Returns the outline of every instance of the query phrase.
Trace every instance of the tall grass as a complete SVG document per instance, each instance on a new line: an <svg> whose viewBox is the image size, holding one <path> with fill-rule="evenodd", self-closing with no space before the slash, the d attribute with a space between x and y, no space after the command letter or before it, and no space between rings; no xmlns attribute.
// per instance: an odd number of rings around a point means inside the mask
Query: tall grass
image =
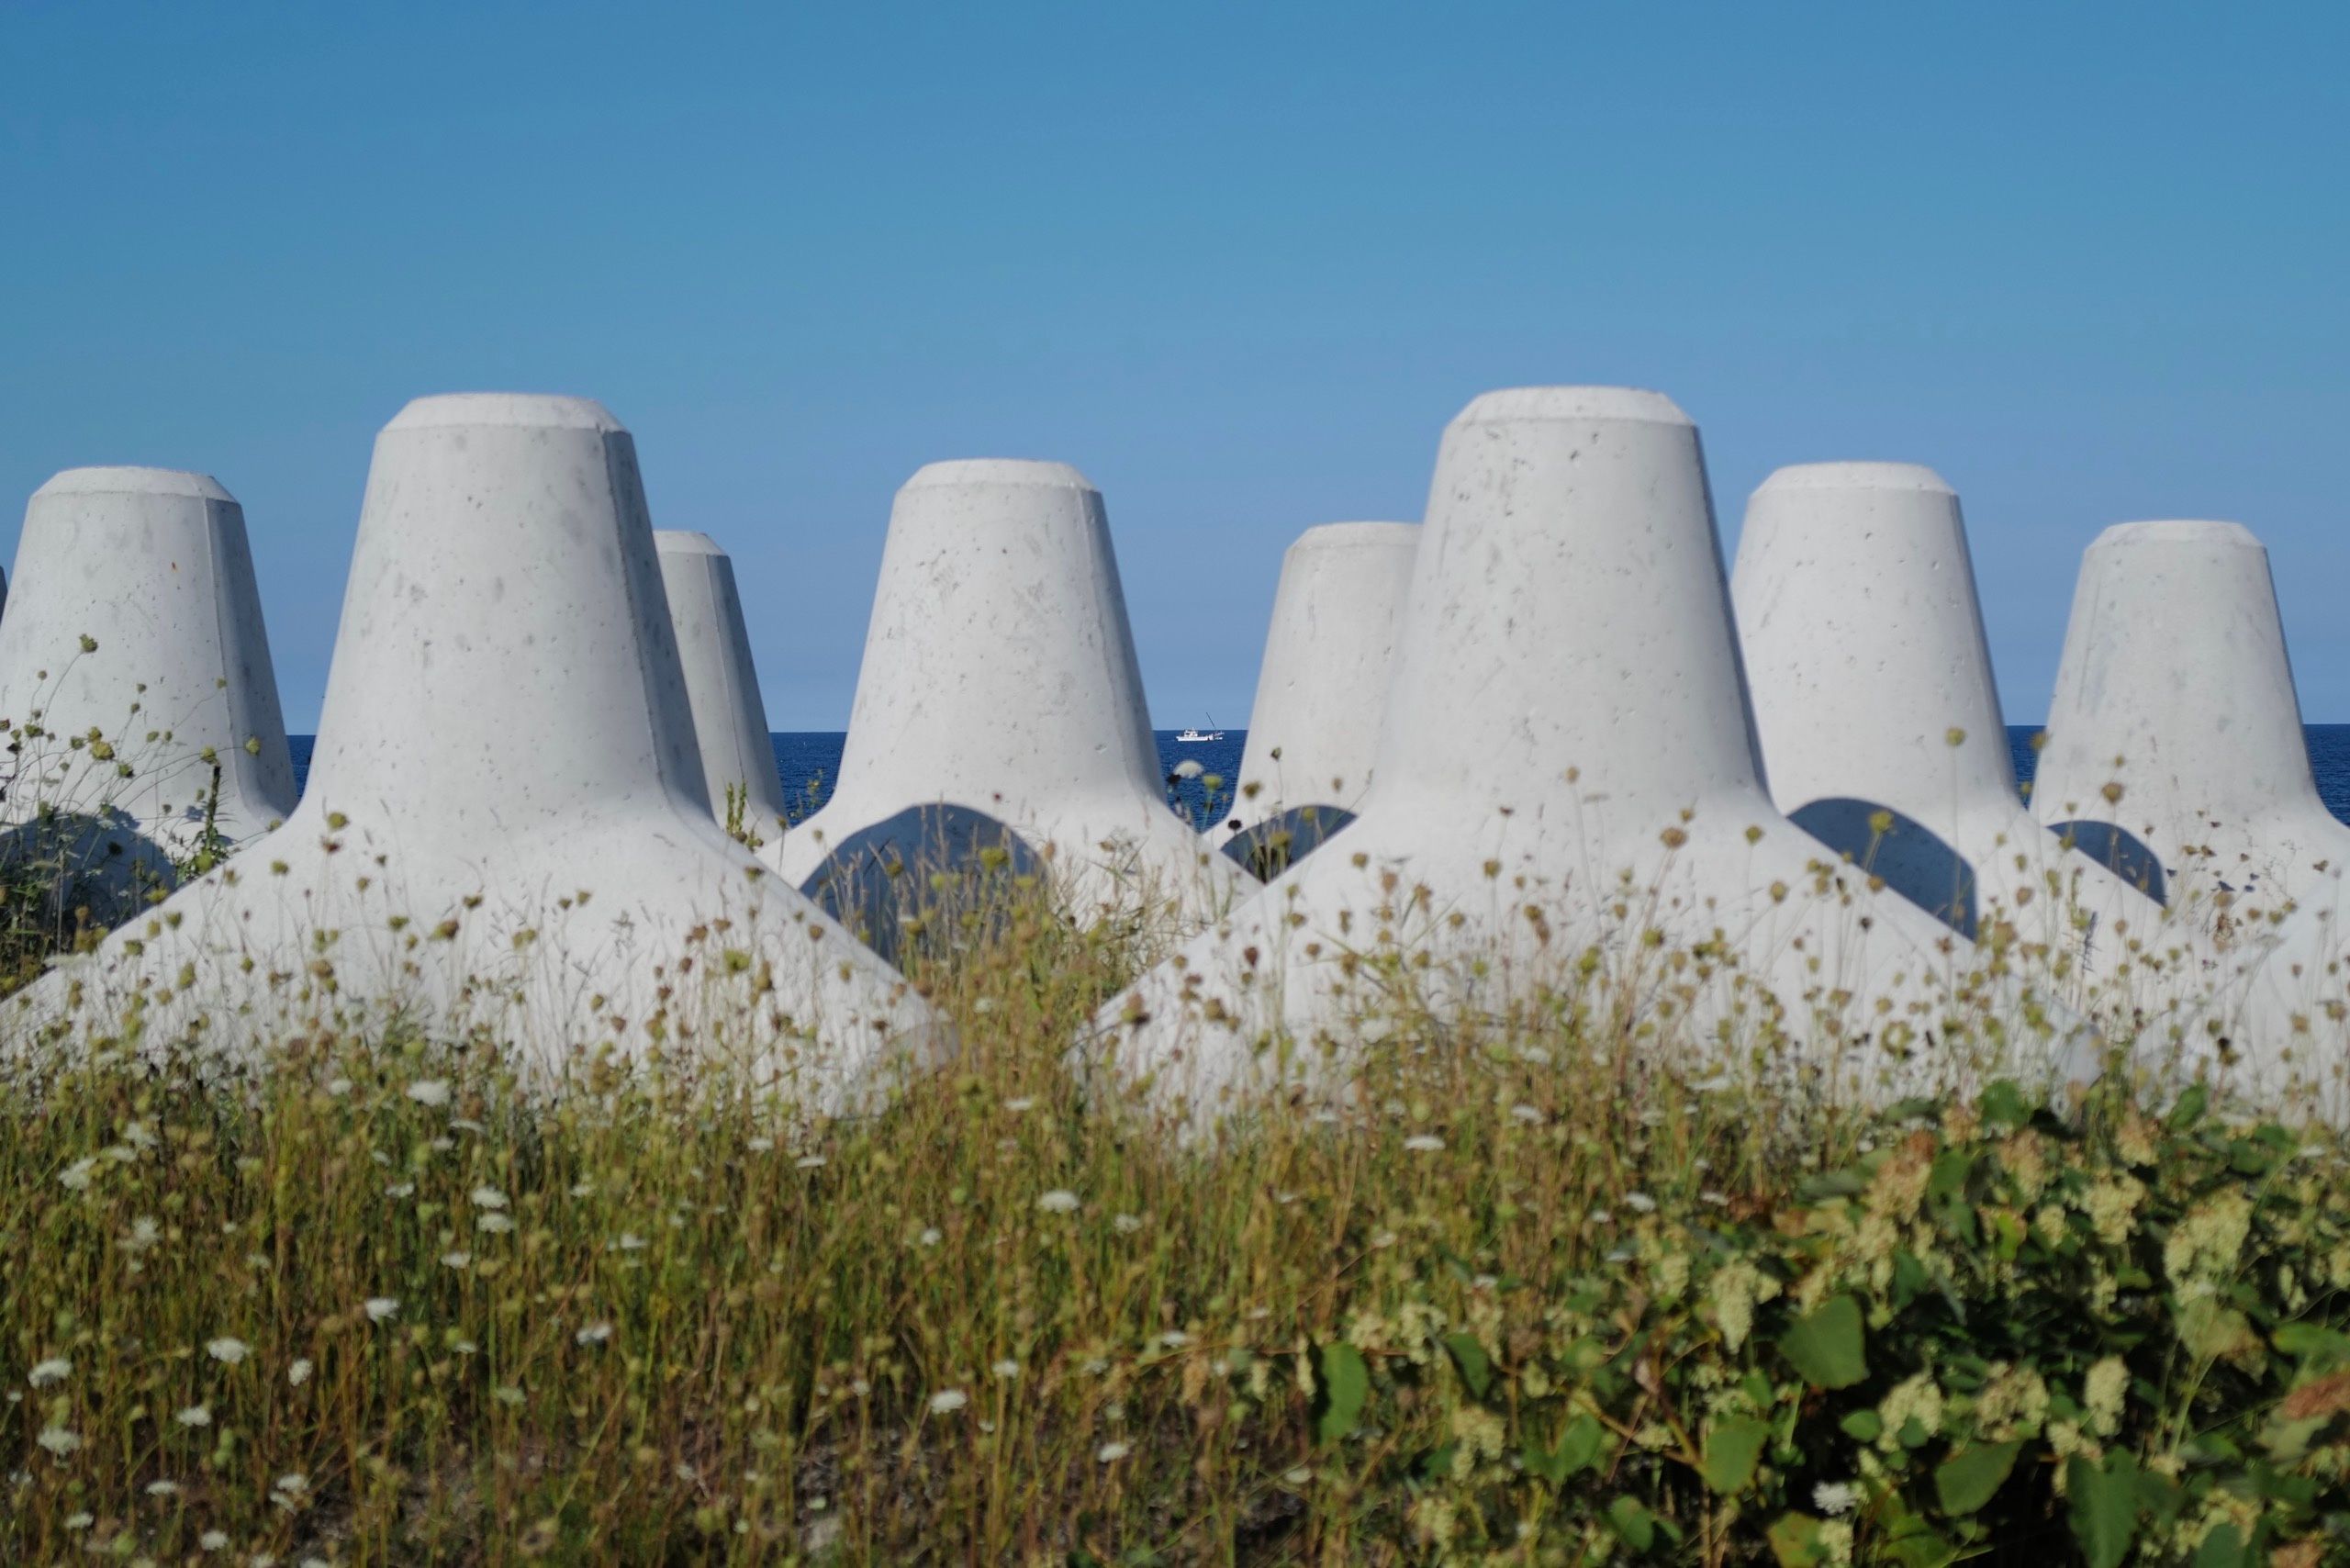
<svg viewBox="0 0 2350 1568"><path fill-rule="evenodd" d="M2009 1087L1873 1117L1676 1076L1650 1040L1570 1009L1537 1010L1468 1046L1416 1015L1365 1054L1345 1108L1273 1107L1202 1144L1069 1067L1069 1045L1138 961L1131 938L1083 935L1023 900L975 947L915 953L913 976L958 1031L961 1057L871 1120L814 1125L688 1060L579 1060L561 1093L527 1092L495 1053L413 1036L303 1038L224 1081L216 1057L47 1063L0 1092L0 1560L265 1562L1345 1563L2008 1560L2318 1562L2350 1550L2350 1176L2330 1146L2224 1119L2195 1100L2157 1120L2121 1085L2052 1109Z"/></svg>

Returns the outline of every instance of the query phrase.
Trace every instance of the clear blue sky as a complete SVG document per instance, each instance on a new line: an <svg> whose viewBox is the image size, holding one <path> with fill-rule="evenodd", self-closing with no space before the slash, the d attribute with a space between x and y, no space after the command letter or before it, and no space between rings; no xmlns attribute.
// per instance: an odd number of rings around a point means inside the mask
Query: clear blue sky
<svg viewBox="0 0 2350 1568"><path fill-rule="evenodd" d="M1964 497L2010 720L2043 715L2079 552L2106 522L2154 515L2239 518L2272 546L2308 715L2350 720L2350 542L2340 453L2350 417L2350 25L2340 7L1732 5L767 6L0 4L0 490L11 547L21 498L58 467L128 461L211 471L245 501L290 726L315 721L374 431L416 394L490 387L597 396L635 431L657 521L712 532L734 553L774 726L844 725L891 491L925 460L993 454L1074 461L1106 492L1157 722L1244 722L1280 553L1295 532L1326 520L1418 516L1443 422L1478 390L1527 382L1623 381L1668 390L1703 426L1727 543L1752 486L1783 462L1874 457L1931 463Z"/></svg>

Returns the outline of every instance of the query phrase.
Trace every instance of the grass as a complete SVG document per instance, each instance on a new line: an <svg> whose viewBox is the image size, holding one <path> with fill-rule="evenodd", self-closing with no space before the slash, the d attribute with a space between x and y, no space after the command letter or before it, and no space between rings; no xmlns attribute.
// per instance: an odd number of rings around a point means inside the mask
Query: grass
<svg viewBox="0 0 2350 1568"><path fill-rule="evenodd" d="M580 1062L560 1095L524 1094L496 1056L418 1037L302 1039L233 1081L150 1058L61 1064L0 1088L0 1560L231 1562L1253 1563L2089 1561L2316 1562L2350 1551L2350 1174L2333 1148L2188 1102L2154 1108L2119 1086L2053 1109L2009 1086L1870 1117L1678 1077L1657 1045L1561 1007L1469 1042L1416 1015L1365 1057L1348 1110L1277 1109L1200 1147L1068 1071L1066 1047L1141 956L1020 904L984 948L917 964L915 978L958 1029L962 1057L873 1120L814 1126L687 1061Z"/></svg>

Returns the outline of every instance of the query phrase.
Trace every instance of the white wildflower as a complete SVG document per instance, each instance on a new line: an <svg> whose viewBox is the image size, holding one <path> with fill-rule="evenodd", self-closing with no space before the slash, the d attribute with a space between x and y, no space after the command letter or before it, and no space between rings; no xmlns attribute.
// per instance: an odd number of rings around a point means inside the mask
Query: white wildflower
<svg viewBox="0 0 2350 1568"><path fill-rule="evenodd" d="M309 1359L297 1359L289 1367L286 1373L290 1385L300 1386L308 1381L313 1370L313 1363Z"/></svg>
<svg viewBox="0 0 2350 1568"><path fill-rule="evenodd" d="M60 1182L70 1191L79 1192L88 1189L98 1162L97 1157L86 1157L67 1167L59 1176Z"/></svg>
<svg viewBox="0 0 2350 1568"><path fill-rule="evenodd" d="M473 1189L470 1194L470 1200L475 1206L491 1210L502 1210L508 1207L509 1201L507 1194L498 1188L487 1184L481 1184Z"/></svg>
<svg viewBox="0 0 2350 1568"><path fill-rule="evenodd" d="M206 1348L208 1354L215 1360L229 1365L239 1364L247 1359L251 1348L247 1343L236 1338L224 1336L208 1341Z"/></svg>
<svg viewBox="0 0 2350 1568"><path fill-rule="evenodd" d="M1042 1211L1052 1214L1069 1214L1077 1211L1080 1205L1080 1200L1075 1193L1065 1190L1057 1189L1047 1192L1038 1198L1035 1205Z"/></svg>
<svg viewBox="0 0 2350 1568"><path fill-rule="evenodd" d="M771 1151L775 1148L774 1138L765 1136L755 1136L747 1140L746 1146L750 1151L761 1153Z"/></svg>
<svg viewBox="0 0 2350 1568"><path fill-rule="evenodd" d="M1439 1137L1423 1134L1411 1137L1404 1140L1403 1147L1409 1151L1424 1153L1440 1152L1446 1147L1443 1139Z"/></svg>
<svg viewBox="0 0 2350 1568"><path fill-rule="evenodd" d="M1114 1463L1131 1454L1131 1445L1122 1441L1112 1441L1102 1444L1097 1450L1097 1461L1103 1464Z"/></svg>
<svg viewBox="0 0 2350 1568"><path fill-rule="evenodd" d="M582 1327L575 1333L575 1342L580 1346L601 1345L609 1341L613 1332L612 1324L600 1321Z"/></svg>
<svg viewBox="0 0 2350 1568"><path fill-rule="evenodd" d="M73 1364L69 1359L62 1357L54 1357L40 1361L32 1368L28 1375L28 1383L34 1388L39 1389L62 1381L70 1376L73 1371Z"/></svg>
<svg viewBox="0 0 2350 1568"><path fill-rule="evenodd" d="M1512 1105L1509 1114L1515 1120L1529 1125L1538 1125L1545 1120L1544 1113L1534 1104L1523 1103Z"/></svg>
<svg viewBox="0 0 2350 1568"><path fill-rule="evenodd" d="M1015 1115L1023 1114L1034 1108L1035 1103L1033 1098L1022 1097L1004 1100L1002 1107L1006 1113Z"/></svg>
<svg viewBox="0 0 2350 1568"><path fill-rule="evenodd" d="M624 1253L643 1250L647 1244L644 1238L635 1233L624 1231L614 1245L616 1249Z"/></svg>
<svg viewBox="0 0 2350 1568"><path fill-rule="evenodd" d="M144 1490L146 1495L154 1497L169 1497L176 1495L180 1491L179 1484L170 1479L160 1479L148 1484Z"/></svg>
<svg viewBox="0 0 2350 1568"><path fill-rule="evenodd" d="M1003 1359L992 1363L990 1370L993 1375L1002 1380L1009 1380L1016 1378L1021 1371L1020 1363L1016 1360Z"/></svg>
<svg viewBox="0 0 2350 1568"><path fill-rule="evenodd" d="M62 1523L67 1530L76 1532L87 1529L95 1523L95 1517L87 1511L76 1511L66 1518Z"/></svg>
<svg viewBox="0 0 2350 1568"><path fill-rule="evenodd" d="M1114 1230L1121 1234L1133 1234L1143 1228L1144 1223L1141 1217L1134 1215L1122 1213L1114 1216L1112 1223Z"/></svg>
<svg viewBox="0 0 2350 1568"><path fill-rule="evenodd" d="M407 1097L419 1103L431 1107L439 1107L446 1104L450 1099L451 1088L448 1081L440 1079L425 1079L410 1083L405 1091Z"/></svg>
<svg viewBox="0 0 2350 1568"><path fill-rule="evenodd" d="M207 1552L217 1552L227 1546L229 1539L225 1532L216 1529L204 1531L198 1538L198 1546Z"/></svg>
<svg viewBox="0 0 2350 1568"><path fill-rule="evenodd" d="M492 1211L478 1215L476 1223L477 1231L489 1234L505 1234L514 1230L515 1223L509 1215L499 1212Z"/></svg>
<svg viewBox="0 0 2350 1568"><path fill-rule="evenodd" d="M385 1192L386 1195L396 1198L406 1198L413 1195L417 1189L414 1182L405 1182L386 1185Z"/></svg>
<svg viewBox="0 0 2350 1568"><path fill-rule="evenodd" d="M272 1484L274 1490L292 1495L299 1495L307 1491L309 1478L303 1473L286 1473L276 1477Z"/></svg>
<svg viewBox="0 0 2350 1568"><path fill-rule="evenodd" d="M52 1425L44 1428L36 1439L39 1447L60 1459L76 1451L82 1445L83 1440L77 1433L61 1426Z"/></svg>
<svg viewBox="0 0 2350 1568"><path fill-rule="evenodd" d="M371 1322L379 1325L388 1321L398 1314L400 1306L399 1299L393 1297L381 1296L369 1298L364 1303L364 1310Z"/></svg>
<svg viewBox="0 0 2350 1568"><path fill-rule="evenodd" d="M325 1091L331 1097L341 1097L348 1094L353 1087L352 1080L340 1076L330 1080L324 1085Z"/></svg>
<svg viewBox="0 0 2350 1568"><path fill-rule="evenodd" d="M917 1238L918 1244L925 1248L935 1247L943 1240L943 1233L935 1227L925 1227Z"/></svg>
<svg viewBox="0 0 2350 1568"><path fill-rule="evenodd" d="M801 1157L795 1160L795 1168L805 1170L821 1168L827 1163L827 1157L822 1155L810 1155Z"/></svg>
<svg viewBox="0 0 2350 1568"><path fill-rule="evenodd" d="M1813 1503L1824 1514L1832 1517L1849 1513L1858 1505L1860 1489L1851 1482L1821 1483L1814 1487Z"/></svg>
<svg viewBox="0 0 2350 1568"><path fill-rule="evenodd" d="M441 1255L440 1261L448 1268L461 1271L469 1267L473 1260L472 1254L464 1250L451 1250Z"/></svg>
<svg viewBox="0 0 2350 1568"><path fill-rule="evenodd" d="M178 1424L190 1428L199 1428L210 1426L212 1422L212 1414L207 1405L196 1405L183 1408L176 1412L174 1418Z"/></svg>
<svg viewBox="0 0 2350 1568"><path fill-rule="evenodd" d="M932 1414L948 1414L962 1408L968 1404L968 1396L963 1390L949 1388L933 1394L928 1401L928 1408Z"/></svg>
<svg viewBox="0 0 2350 1568"><path fill-rule="evenodd" d="M1622 1199L1623 1204L1637 1214L1645 1215L1652 1213L1657 1209L1656 1200L1643 1192L1633 1191L1626 1193Z"/></svg>

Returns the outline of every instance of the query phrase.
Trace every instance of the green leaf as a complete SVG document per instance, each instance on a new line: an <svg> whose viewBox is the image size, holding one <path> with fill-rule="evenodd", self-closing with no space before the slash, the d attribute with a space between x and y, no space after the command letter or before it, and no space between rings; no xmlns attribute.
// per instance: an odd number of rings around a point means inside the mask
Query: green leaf
<svg viewBox="0 0 2350 1568"><path fill-rule="evenodd" d="M2210 1092L2207 1085L2199 1083L2192 1086L2181 1095L2166 1120L2167 1129L2175 1134L2184 1132L2201 1118L2209 1103Z"/></svg>
<svg viewBox="0 0 2350 1568"><path fill-rule="evenodd" d="M1430 1451L1421 1459L1418 1469L1422 1480L1436 1481L1449 1477L1453 1473L1459 1444L1447 1443Z"/></svg>
<svg viewBox="0 0 2350 1568"><path fill-rule="evenodd" d="M1713 1421L1707 1435L1703 1462L1703 1475L1707 1485L1716 1493L1728 1496L1742 1491L1752 1480L1770 1433L1768 1425L1751 1417L1733 1416Z"/></svg>
<svg viewBox="0 0 2350 1568"><path fill-rule="evenodd" d="M1457 1332L1446 1337L1443 1342L1472 1396L1483 1400L1490 1387L1492 1376L1491 1361L1482 1345L1473 1336L1465 1332Z"/></svg>
<svg viewBox="0 0 2350 1568"><path fill-rule="evenodd" d="M1939 1506L1945 1514L1958 1516L1973 1514L1989 1502L2008 1478L2022 1445L2018 1440L2001 1443L1971 1445L1955 1450L1935 1472L1934 1479Z"/></svg>
<svg viewBox="0 0 2350 1568"><path fill-rule="evenodd" d="M1361 1353L1350 1344L1339 1342L1321 1347L1317 1356L1319 1375L1314 1423L1317 1441L1327 1443L1345 1437L1355 1428L1369 1391L1369 1371Z"/></svg>
<svg viewBox="0 0 2350 1568"><path fill-rule="evenodd" d="M1852 1411L1839 1421L1840 1428L1848 1437L1863 1443L1874 1442L1883 1432L1883 1421L1877 1411L1873 1408Z"/></svg>
<svg viewBox="0 0 2350 1568"><path fill-rule="evenodd" d="M1779 1568L1817 1568L1825 1562L1827 1553L1820 1540L1821 1519L1793 1512L1781 1516L1769 1529L1766 1536Z"/></svg>
<svg viewBox="0 0 2350 1568"><path fill-rule="evenodd" d="M2109 1454L2102 1464L2094 1464L2079 1454L2068 1460L2067 1486L2073 1531L2089 1568L2118 1568L2127 1554L2135 1531L2139 1501L2138 1472L2134 1457L2124 1451Z"/></svg>
<svg viewBox="0 0 2350 1568"><path fill-rule="evenodd" d="M1563 1475L1570 1476L1594 1465L1599 1457L1606 1434L1605 1429L1595 1417L1587 1412L1579 1415L1571 1420L1553 1452L1563 1466Z"/></svg>
<svg viewBox="0 0 2350 1568"><path fill-rule="evenodd" d="M1979 1097L1977 1109L1981 1119L1986 1125L2009 1128L2021 1127L2031 1119L2032 1106L2018 1084L2009 1080L1999 1080L1987 1086Z"/></svg>
<svg viewBox="0 0 2350 1568"><path fill-rule="evenodd" d="M1841 1389L1858 1383L1867 1376L1862 1313L1852 1296L1839 1294L1796 1321L1779 1338L1780 1351L1809 1384L1825 1389Z"/></svg>
<svg viewBox="0 0 2350 1568"><path fill-rule="evenodd" d="M1608 1506L1608 1518L1619 1537L1636 1552L1646 1552L1654 1544L1656 1523L1654 1518L1636 1497L1628 1495L1617 1496Z"/></svg>
<svg viewBox="0 0 2350 1568"><path fill-rule="evenodd" d="M2232 1523L2218 1525L2205 1537L2193 1560L2193 1568L2244 1568L2248 1562L2248 1552L2236 1527Z"/></svg>

